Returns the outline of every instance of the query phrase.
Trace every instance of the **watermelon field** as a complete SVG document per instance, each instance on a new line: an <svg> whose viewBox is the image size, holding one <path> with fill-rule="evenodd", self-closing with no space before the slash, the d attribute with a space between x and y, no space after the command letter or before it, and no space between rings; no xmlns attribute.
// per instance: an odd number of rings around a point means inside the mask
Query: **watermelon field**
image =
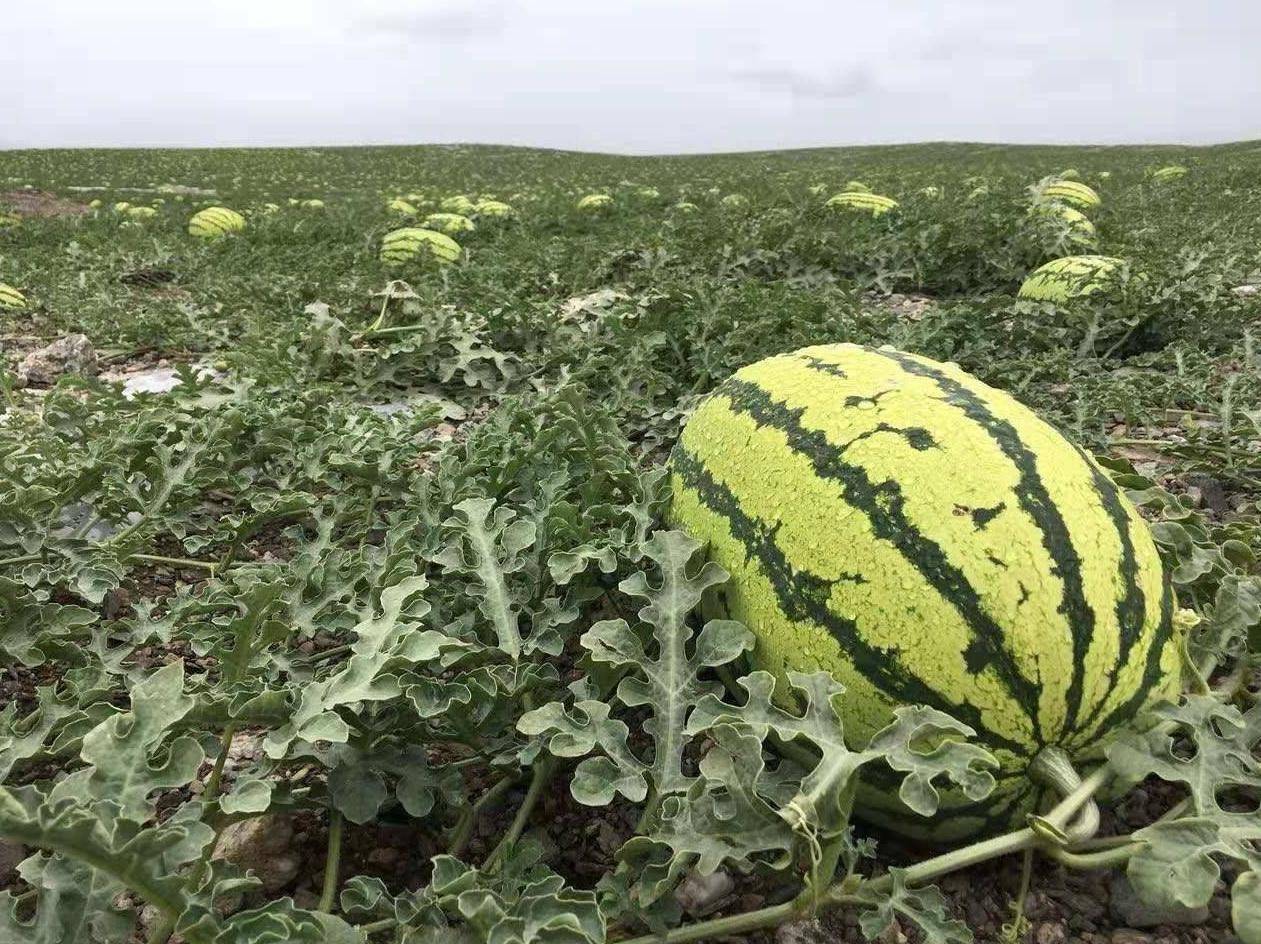
<svg viewBox="0 0 1261 944"><path fill-rule="evenodd" d="M1261 144L1204 148L929 145L650 158L469 146L265 150L0 151L0 944L595 944L712 941L1061 944L1260 944L1261 893Z"/></svg>

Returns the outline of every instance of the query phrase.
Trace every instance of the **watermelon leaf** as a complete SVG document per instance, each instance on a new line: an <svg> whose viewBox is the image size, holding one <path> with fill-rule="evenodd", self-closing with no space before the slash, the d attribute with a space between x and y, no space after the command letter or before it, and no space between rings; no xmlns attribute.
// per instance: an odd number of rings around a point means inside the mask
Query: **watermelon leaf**
<svg viewBox="0 0 1261 944"><path fill-rule="evenodd" d="M947 901L935 886L908 888L906 882L906 870L894 867L888 870L893 882L889 889L865 887L856 894L867 906L859 915L860 929L869 941L884 940L884 933L901 921L909 922L920 930L924 944L970 944L975 939L966 925L949 917L946 910Z"/></svg>
<svg viewBox="0 0 1261 944"><path fill-rule="evenodd" d="M525 734L551 737L548 742L558 756L581 756L600 746L606 756L582 763L571 792L581 802L603 806L619 791L630 800L643 800L650 784L658 799L687 792L695 779L683 771L683 751L690 740L686 718L698 701L721 690L721 683L697 678L702 669L723 665L751 647L752 637L742 624L728 620L711 620L694 638L687 619L707 589L725 581L728 575L712 562L689 574L689 565L701 545L682 531L659 531L641 545L643 555L657 564L661 584L654 586L646 572L638 572L619 583L623 593L649 601L638 612L647 628L634 629L623 619L600 621L580 638L594 661L616 667L625 673L615 693L625 706L649 708L652 716L642 724L655 743L651 760L639 760L626 744L627 728L622 722L608 719L608 708L588 699L567 710L558 702L524 713L517 728Z"/></svg>
<svg viewBox="0 0 1261 944"><path fill-rule="evenodd" d="M1169 782L1185 784L1190 791L1187 816L1161 821L1132 834L1142 847L1128 860L1128 875L1139 897L1156 904L1196 907L1208 904L1220 874L1218 857L1242 864L1246 874L1261 874L1261 823L1253 805L1247 812L1233 809L1231 802L1261 790L1261 764L1255 752L1261 741L1261 704L1255 704L1245 713L1211 695L1186 695L1176 704L1160 704L1151 711L1157 724L1146 731L1129 731L1108 748L1109 761L1125 781L1135 782L1153 774ZM1246 916L1256 908L1256 878L1235 882L1236 909Z"/></svg>
<svg viewBox="0 0 1261 944"><path fill-rule="evenodd" d="M995 758L982 748L959 739L973 735L972 729L929 707L896 708L894 720L874 735L865 750L853 751L845 744L843 723L834 702L846 689L827 672L788 673L793 687L805 695L805 709L797 716L774 703L775 677L759 670L739 680L748 695L742 707L731 706L711 693L699 702L689 721L688 732L695 735L721 723L740 722L763 739L772 731L785 742L804 740L819 754L818 762L801 778L799 794L787 805L788 815L812 833L825 837L838 836L848 824L851 780L862 766L882 759L896 771L906 774L899 789L904 804L924 816L934 815L940 798L933 781L943 774L973 800L984 799L996 783L988 768L998 766Z"/></svg>

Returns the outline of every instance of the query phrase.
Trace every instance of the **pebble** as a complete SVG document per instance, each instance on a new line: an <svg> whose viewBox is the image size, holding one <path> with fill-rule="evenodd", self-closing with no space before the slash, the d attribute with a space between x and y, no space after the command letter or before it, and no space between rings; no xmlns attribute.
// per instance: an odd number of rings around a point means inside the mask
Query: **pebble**
<svg viewBox="0 0 1261 944"><path fill-rule="evenodd" d="M811 918L787 923L779 926L776 930L774 936L774 944L822 944L831 940L831 935L827 934L823 925L818 918Z"/></svg>
<svg viewBox="0 0 1261 944"><path fill-rule="evenodd" d="M61 338L44 347L32 351L25 356L16 368L17 380L22 386L52 387L64 374L77 374L83 376L94 376L97 372L97 354L87 336L82 334L73 334Z"/></svg>
<svg viewBox="0 0 1261 944"><path fill-rule="evenodd" d="M689 874L674 893L676 898L685 911L696 917L702 916L716 910L726 897L730 895L735 887L734 879L725 871L720 869L709 875Z"/></svg>

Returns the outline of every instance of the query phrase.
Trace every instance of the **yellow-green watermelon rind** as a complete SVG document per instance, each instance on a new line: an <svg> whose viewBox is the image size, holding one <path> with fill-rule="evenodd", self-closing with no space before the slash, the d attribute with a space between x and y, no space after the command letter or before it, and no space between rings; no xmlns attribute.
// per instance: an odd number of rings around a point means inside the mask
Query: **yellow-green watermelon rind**
<svg viewBox="0 0 1261 944"><path fill-rule="evenodd" d="M611 195L603 193L594 193L583 196L577 203L576 208L580 210L593 210L605 208L612 204L613 200Z"/></svg>
<svg viewBox="0 0 1261 944"><path fill-rule="evenodd" d="M515 211L511 205L499 201L489 200L483 200L476 204L473 210L479 217L501 218L505 218L513 216Z"/></svg>
<svg viewBox="0 0 1261 944"><path fill-rule="evenodd" d="M1018 294L1021 299L1061 303L1095 294L1105 289L1124 264L1123 260L1112 257L1096 255L1074 255L1052 260L1035 270L1021 285Z"/></svg>
<svg viewBox="0 0 1261 944"><path fill-rule="evenodd" d="M739 371L702 403L687 424L671 459L672 520L709 546L712 558L731 573L724 604L758 639L752 662L784 682L787 672L827 669L848 688L840 703L849 740L863 745L899 705L928 704L964 722L1000 762L996 794L978 804L948 793L941 816L926 822L867 792L862 814L902 830L944 840L1000 830L1021 819L1034 801L1026 767L1043 746L1054 745L1081 759L1148 702L1178 690L1178 645L1172 622L1172 595L1147 526L1093 460L1013 398L948 365L887 349L840 344L812 347L760 361Z"/></svg>
<svg viewBox="0 0 1261 944"><path fill-rule="evenodd" d="M188 230L191 235L199 238L212 239L241 231L245 228L245 219L241 214L228 208L215 206L206 208L193 215L188 224Z"/></svg>
<svg viewBox="0 0 1261 944"><path fill-rule="evenodd" d="M1099 206L1101 202L1098 193L1086 184L1073 180L1059 180L1050 184L1043 189L1041 195L1043 199L1063 202L1082 210L1088 210Z"/></svg>
<svg viewBox="0 0 1261 944"><path fill-rule="evenodd" d="M450 234L471 231L476 228L472 220L461 214L455 213L439 212L430 214L423 220L423 228Z"/></svg>
<svg viewBox="0 0 1261 944"><path fill-rule="evenodd" d="M829 208L843 208L867 211L874 216L879 216L897 207L899 203L891 198L868 192L848 191L834 195L824 205Z"/></svg>
<svg viewBox="0 0 1261 944"><path fill-rule="evenodd" d="M1049 201L1039 201L1030 208L1030 215L1054 216L1066 223L1073 241L1081 245L1086 246L1094 243L1096 238L1096 229L1092 221L1083 212L1065 204Z"/></svg>
<svg viewBox="0 0 1261 944"><path fill-rule="evenodd" d="M461 253L461 248L457 242L443 233L417 227L406 227L389 232L383 237L380 258L382 262L389 264L401 264L417 258L423 250L443 264L456 262Z"/></svg>
<svg viewBox="0 0 1261 944"><path fill-rule="evenodd" d="M1151 175L1152 179L1158 181L1170 181L1181 177L1187 174L1188 170L1185 166L1179 165L1169 165L1155 170Z"/></svg>
<svg viewBox="0 0 1261 944"><path fill-rule="evenodd" d="M27 304L25 296L15 288L5 283L0 283L0 310L20 310L25 308Z"/></svg>

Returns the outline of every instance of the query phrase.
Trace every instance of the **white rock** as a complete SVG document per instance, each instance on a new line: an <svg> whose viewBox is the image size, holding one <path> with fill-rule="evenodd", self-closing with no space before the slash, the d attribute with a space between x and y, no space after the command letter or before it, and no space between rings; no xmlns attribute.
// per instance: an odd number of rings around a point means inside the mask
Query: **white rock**
<svg viewBox="0 0 1261 944"><path fill-rule="evenodd" d="M1249 297L1261 294L1261 285L1255 284L1245 284L1236 287L1232 290L1235 295L1243 297Z"/></svg>
<svg viewBox="0 0 1261 944"><path fill-rule="evenodd" d="M818 918L809 918L783 924L776 929L774 936L774 944L821 944L835 940L834 936L828 934Z"/></svg>
<svg viewBox="0 0 1261 944"><path fill-rule="evenodd" d="M28 353L18 365L16 372L19 383L25 386L53 386L63 374L75 374L92 377L97 371L97 355L88 338L82 334L72 334L59 339L44 347Z"/></svg>
<svg viewBox="0 0 1261 944"><path fill-rule="evenodd" d="M297 876L301 864L298 856L292 849L294 831L291 821L284 816L266 815L230 824L221 832L213 857L230 862L245 870L252 871L262 883L264 893L275 894Z"/></svg>
<svg viewBox="0 0 1261 944"><path fill-rule="evenodd" d="M735 883L729 874L721 869L711 874L703 876L693 873L689 874L676 891L675 896L684 910L694 917L700 917L717 909L725 898L734 890Z"/></svg>

